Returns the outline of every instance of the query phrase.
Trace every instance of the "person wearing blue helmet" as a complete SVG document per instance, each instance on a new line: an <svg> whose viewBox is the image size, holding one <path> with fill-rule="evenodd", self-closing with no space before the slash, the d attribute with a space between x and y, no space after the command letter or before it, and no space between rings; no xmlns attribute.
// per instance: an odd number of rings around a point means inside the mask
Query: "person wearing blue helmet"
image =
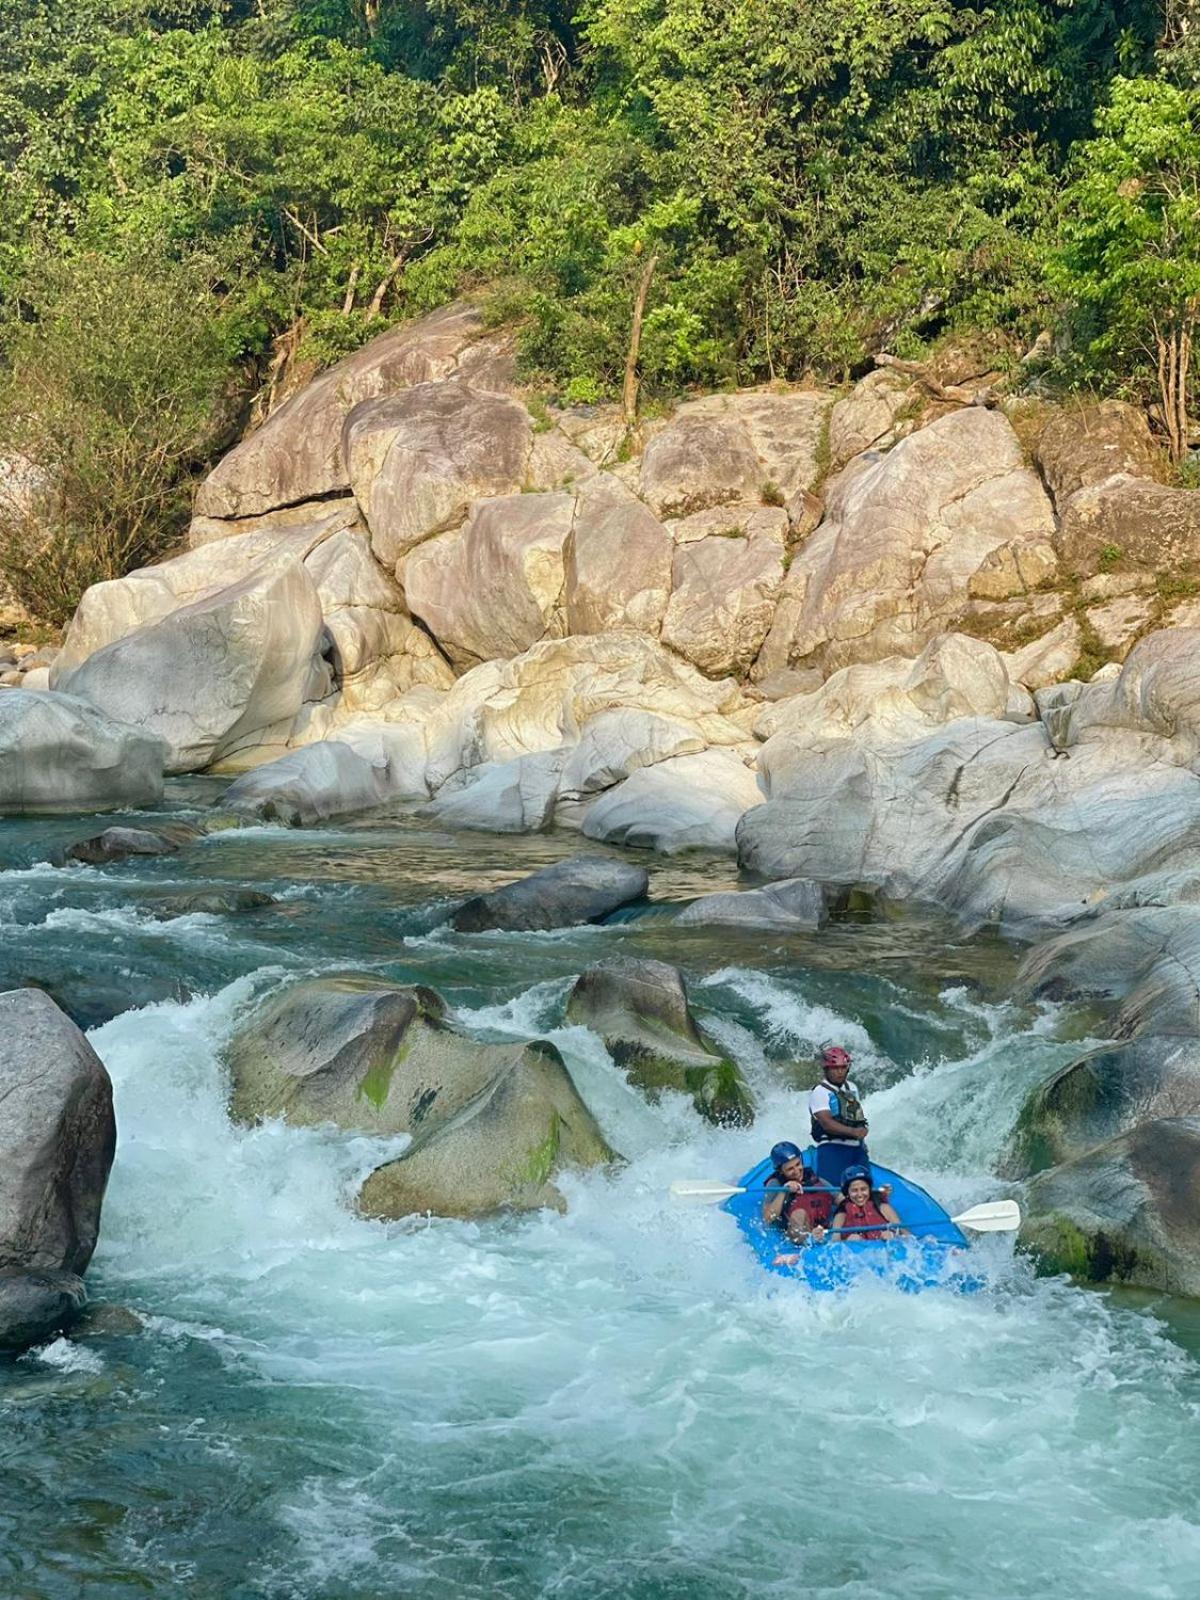
<svg viewBox="0 0 1200 1600"><path fill-rule="evenodd" d="M763 1223L781 1226L792 1240L823 1239L836 1201L840 1198L838 1190L820 1179L804 1165L802 1152L794 1143L783 1141L773 1146L770 1155L773 1171L766 1181L766 1188L780 1191L767 1196L762 1209Z"/></svg>
<svg viewBox="0 0 1200 1600"><path fill-rule="evenodd" d="M842 1175L844 1199L832 1221L833 1230L847 1230L847 1237L864 1241L892 1239L904 1232L900 1217L882 1191L873 1188L871 1168L860 1164L848 1167Z"/></svg>

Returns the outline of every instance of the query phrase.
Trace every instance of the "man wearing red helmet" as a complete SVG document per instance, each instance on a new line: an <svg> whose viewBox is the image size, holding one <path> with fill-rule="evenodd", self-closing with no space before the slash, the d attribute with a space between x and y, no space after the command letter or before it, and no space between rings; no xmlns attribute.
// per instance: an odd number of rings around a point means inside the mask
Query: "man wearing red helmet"
<svg viewBox="0 0 1200 1600"><path fill-rule="evenodd" d="M855 1086L849 1079L851 1060L850 1053L838 1045L824 1048L821 1055L822 1081L810 1092L809 1101L812 1140L816 1148L816 1168L819 1176L827 1182L840 1186L843 1174L847 1167L870 1163L866 1143L868 1126Z"/></svg>

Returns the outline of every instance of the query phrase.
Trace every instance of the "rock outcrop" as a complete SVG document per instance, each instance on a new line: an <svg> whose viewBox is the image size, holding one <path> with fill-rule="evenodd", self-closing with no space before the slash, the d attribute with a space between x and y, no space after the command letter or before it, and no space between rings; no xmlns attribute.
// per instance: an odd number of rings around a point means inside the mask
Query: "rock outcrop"
<svg viewBox="0 0 1200 1600"><path fill-rule="evenodd" d="M80 1277L91 1259L98 1237L102 1201L113 1158L116 1138L111 1085L105 1068L84 1037L47 994L32 988L0 993L0 1348L20 1348L56 1331L84 1301Z"/></svg>
<svg viewBox="0 0 1200 1600"><path fill-rule="evenodd" d="M361 1188L358 1204L366 1216L391 1219L422 1212L449 1217L472 1217L545 1208L565 1210L565 1198L553 1180L565 1170L580 1170L611 1162L615 1156L575 1088L556 1049L540 1041L510 1052L510 1061L460 1113L443 1124L417 1134L408 1152L373 1171Z"/></svg>
<svg viewBox="0 0 1200 1600"><path fill-rule="evenodd" d="M167 748L160 736L122 723L85 701L64 694L9 688L0 693L0 814L51 814L153 806L161 800Z"/></svg>
<svg viewBox="0 0 1200 1600"><path fill-rule="evenodd" d="M1033 1179L1026 1187L1021 1239L1049 1270L1066 1272L1091 1282L1124 1282L1186 1296L1200 1296L1200 1117L1188 1116L1144 1122L1086 1153Z"/></svg>
<svg viewBox="0 0 1200 1600"><path fill-rule="evenodd" d="M827 919L827 897L821 886L804 877L777 881L759 889L721 892L699 897L679 912L675 919L677 927L721 926L787 933L816 931Z"/></svg>
<svg viewBox="0 0 1200 1600"><path fill-rule="evenodd" d="M597 963L582 972L567 1001L566 1019L588 1027L601 1036L610 1054L632 1083L656 1098L665 1088L689 1093L701 1115L720 1125L742 1126L753 1122L754 1102L736 1065L699 1030L689 1005L682 975L674 966L658 961L618 957Z"/></svg>

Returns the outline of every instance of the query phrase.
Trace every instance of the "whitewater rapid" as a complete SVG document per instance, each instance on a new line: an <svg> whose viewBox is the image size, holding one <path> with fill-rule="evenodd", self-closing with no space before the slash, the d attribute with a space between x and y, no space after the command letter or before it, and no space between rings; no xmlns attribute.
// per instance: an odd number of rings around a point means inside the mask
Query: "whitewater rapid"
<svg viewBox="0 0 1200 1600"><path fill-rule="evenodd" d="M48 1347L0 1378L0 1593L47 1599L181 1593L203 1600L531 1600L712 1600L805 1594L827 1600L1131 1596L1183 1600L1197 1592L1200 1387L1196 1357L1157 1315L1034 1273L1005 1239L983 1244L984 1293L899 1296L877 1282L827 1297L760 1273L725 1213L668 1204L673 1177L736 1177L773 1138L804 1135L803 1084L786 1064L832 1036L850 1044L871 1112L873 1149L955 1207L1007 1192L992 1174L1025 1090L1078 1051L1054 1010L1022 1011L953 981L937 986L752 962L693 944L695 1001L745 1070L761 1105L755 1129L715 1131L676 1095L653 1107L627 1085L594 1035L561 1022L571 973L640 935L620 927L565 940L500 939L477 945L401 934L386 970L419 971L450 994L460 1023L483 1037L551 1037L626 1164L615 1172L564 1179L569 1212L474 1224L422 1218L383 1226L357 1218L349 1203L363 1175L404 1143L228 1121L222 1046L254 999L295 973L344 967L344 931L274 936L270 920L187 916L147 926L135 910L92 902L83 875L63 903L22 906L19 938L94 971L121 963L157 984L164 960L218 977L197 992L124 1010L89 1031L113 1077L121 1138L90 1288L145 1318L142 1335ZM926 1044L904 1059L880 1045L883 1012L897 1037ZM340 879L320 902L325 919L357 904Z"/></svg>

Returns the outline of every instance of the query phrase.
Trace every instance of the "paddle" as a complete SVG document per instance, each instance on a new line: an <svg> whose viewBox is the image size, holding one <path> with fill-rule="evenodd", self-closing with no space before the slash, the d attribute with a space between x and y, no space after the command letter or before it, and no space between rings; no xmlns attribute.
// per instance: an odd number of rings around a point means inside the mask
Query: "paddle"
<svg viewBox="0 0 1200 1600"><path fill-rule="evenodd" d="M751 1188L727 1185L711 1180L677 1180L670 1185L670 1196L676 1200L684 1200L707 1204L716 1203L739 1194L762 1194L775 1196L788 1192L778 1185ZM801 1193L835 1193L839 1192L834 1186L821 1185L802 1188Z"/></svg>
<svg viewBox="0 0 1200 1600"><path fill-rule="evenodd" d="M1018 1204L1011 1199L980 1204L950 1219L953 1224L977 1232L1014 1231L1019 1227L1021 1218ZM777 1185L760 1189L721 1184L712 1180L678 1180L669 1186L672 1199L708 1203L716 1203L739 1194L750 1193L776 1194L780 1192ZM843 1228L837 1232L864 1231Z"/></svg>

